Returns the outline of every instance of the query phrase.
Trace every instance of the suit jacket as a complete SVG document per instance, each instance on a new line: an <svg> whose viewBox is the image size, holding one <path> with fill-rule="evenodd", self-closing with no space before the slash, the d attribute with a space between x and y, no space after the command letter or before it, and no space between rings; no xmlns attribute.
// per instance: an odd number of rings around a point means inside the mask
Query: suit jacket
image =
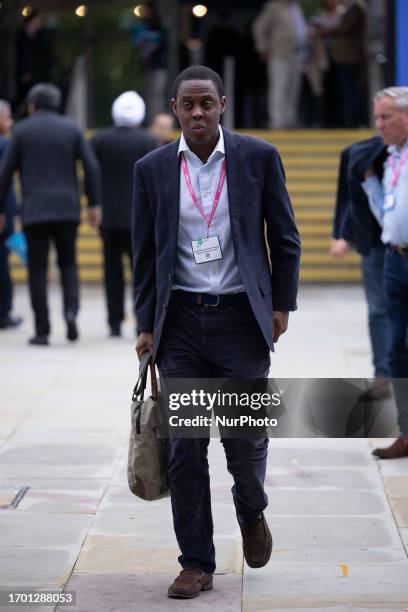
<svg viewBox="0 0 408 612"><path fill-rule="evenodd" d="M272 310L287 311L296 309L300 251L300 241L290 200L286 189L282 164L278 153L272 145L257 139L238 135L223 129L225 148L230 221L235 256L242 282L248 295L255 316L269 346L273 350ZM153 355L157 351L171 291L176 261L179 213L180 160L177 154L179 140L152 152L136 163L134 172L133 225L132 233L134 273L134 292L139 331L153 331Z"/></svg>
<svg viewBox="0 0 408 612"><path fill-rule="evenodd" d="M85 188L89 206L100 205L99 169L94 155L79 127L75 122L52 111L38 110L31 116L16 124L10 143L0 165L0 212L4 206L4 200L14 171L19 169L22 192L22 223L27 225L53 221L80 221L80 205L77 175L77 160L82 160L85 174Z"/></svg>
<svg viewBox="0 0 408 612"><path fill-rule="evenodd" d="M372 248L380 245L381 228L371 212L366 195L361 186L364 179L364 173L372 165L378 177L382 181L383 166L386 156L386 147L382 139L377 136L366 140L358 142L345 149L341 155L333 233L333 238L344 238L353 245L360 254L367 256Z"/></svg>
<svg viewBox="0 0 408 612"><path fill-rule="evenodd" d="M12 185L11 185L8 190L5 197L5 201L4 210L6 221L4 230L0 234L0 240L6 238L13 233L14 229L14 218L17 214L17 207L14 189ZM6 150L8 142L4 136L0 135L0 161L3 156Z"/></svg>
<svg viewBox="0 0 408 612"><path fill-rule="evenodd" d="M103 208L102 227L113 229L125 229L130 231L131 225L131 209L133 184L132 177L135 162L149 152L157 147L157 143L149 133L142 128L120 127L113 127L97 132L90 142L100 165L102 179L102 204Z"/></svg>

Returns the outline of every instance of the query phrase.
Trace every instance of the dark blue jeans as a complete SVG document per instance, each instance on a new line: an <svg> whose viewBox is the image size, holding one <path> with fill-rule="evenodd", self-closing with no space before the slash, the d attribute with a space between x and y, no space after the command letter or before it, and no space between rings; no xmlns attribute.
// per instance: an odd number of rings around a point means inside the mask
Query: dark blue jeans
<svg viewBox="0 0 408 612"><path fill-rule="evenodd" d="M384 280L387 303L387 308L390 325L391 338L389 354L389 361L390 373L393 379L394 393L398 411L399 423L401 435L408 438L408 346L407 342L408 324L408 257L400 255L389 249L386 253L384 272Z"/></svg>
<svg viewBox="0 0 408 612"><path fill-rule="evenodd" d="M162 379L175 378L260 378L268 376L270 361L269 349L248 303L238 306L200 307L196 305L181 303L173 298L170 303L156 361ZM181 554L178 560L183 567L196 567L208 572L214 572L215 565L209 472L207 454L209 439L171 438L169 442L169 477L174 528ZM238 520L243 522L260 517L268 502L264 489L267 455L268 438L264 436L253 438L222 438L228 469L234 480L232 492Z"/></svg>
<svg viewBox="0 0 408 612"><path fill-rule="evenodd" d="M388 320L383 276L384 272L385 250L384 246L380 245L371 250L370 255L362 257L361 265L364 287L368 309L369 332L371 344L374 369L374 373L376 377L389 377L388 355L390 340L389 320Z"/></svg>

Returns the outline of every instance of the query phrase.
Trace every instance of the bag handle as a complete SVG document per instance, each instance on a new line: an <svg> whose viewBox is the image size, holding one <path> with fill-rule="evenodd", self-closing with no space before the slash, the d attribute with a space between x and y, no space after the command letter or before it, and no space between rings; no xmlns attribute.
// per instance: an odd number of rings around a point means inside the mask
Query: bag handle
<svg viewBox="0 0 408 612"><path fill-rule="evenodd" d="M142 355L140 359L139 370L139 377L133 391L132 396L132 401L143 399L147 381L147 373L150 365L152 396L153 400L157 400L158 391L158 387L155 366L150 351L145 351Z"/></svg>

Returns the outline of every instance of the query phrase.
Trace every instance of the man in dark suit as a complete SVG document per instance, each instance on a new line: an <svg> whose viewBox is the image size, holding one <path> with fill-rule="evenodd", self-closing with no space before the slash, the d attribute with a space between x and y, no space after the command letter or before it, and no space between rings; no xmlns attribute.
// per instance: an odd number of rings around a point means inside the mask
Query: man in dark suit
<svg viewBox="0 0 408 612"><path fill-rule="evenodd" d="M30 90L27 101L30 116L17 124L0 168L0 229L4 222L4 200L14 171L19 170L22 195L22 222L27 240L29 283L31 302L35 317L35 336L29 341L31 345L47 346L50 329L46 290L46 282L49 245L52 240L56 246L64 303L63 310L66 323L68 340L75 341L78 337L76 318L79 307L79 292L75 248L77 230L80 220L80 203L76 168L78 160L82 160L85 173L85 190L88 197L88 221L93 226L99 225L101 217L99 175L97 162L79 127L72 121L58 114L61 98L60 90L51 84L38 84Z"/></svg>
<svg viewBox="0 0 408 612"><path fill-rule="evenodd" d="M226 104L220 76L206 66L194 66L183 71L175 80L172 106L183 130L182 138L149 154L136 164L134 178L133 225L134 288L139 335L136 349L139 355L151 350L163 380L177 378L267 378L270 366L270 350L287 327L289 311L296 308L300 242L289 197L285 187L283 167L276 149L263 141L233 134L220 128L219 121ZM181 552L179 560L183 570L168 590L169 597L189 598L211 588L215 562L207 454L209 438L169 438L168 470L175 532ZM243 540L244 555L249 566L261 567L268 562L272 547L272 540L263 512L268 503L264 488L268 439L262 435L249 438L223 438L228 468L234 479L233 496Z"/></svg>
<svg viewBox="0 0 408 612"><path fill-rule="evenodd" d="M157 146L153 137L144 129L140 127L145 115L145 105L143 100L136 92L128 91L120 95L114 102L112 108L113 127L97 132L91 142L100 166L102 177L102 205L103 213L101 231L104 247L105 288L108 311L108 320L111 336L121 336L121 323L124 317L124 286L123 253L132 259L131 232L132 173L135 162Z"/></svg>

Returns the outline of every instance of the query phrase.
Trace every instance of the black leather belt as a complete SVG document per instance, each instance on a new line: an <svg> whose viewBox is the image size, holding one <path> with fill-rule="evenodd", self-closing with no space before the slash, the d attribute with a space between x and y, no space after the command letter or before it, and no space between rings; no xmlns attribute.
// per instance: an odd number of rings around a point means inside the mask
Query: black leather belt
<svg viewBox="0 0 408 612"><path fill-rule="evenodd" d="M408 246L407 244L399 245L394 245L390 244L388 245L391 250L397 253L402 256L408 256Z"/></svg>
<svg viewBox="0 0 408 612"><path fill-rule="evenodd" d="M212 294L188 292L180 290L174 290L171 294L171 299L180 302L194 304L203 307L212 307L242 304L248 303L248 298L247 294L243 292L234 294Z"/></svg>

